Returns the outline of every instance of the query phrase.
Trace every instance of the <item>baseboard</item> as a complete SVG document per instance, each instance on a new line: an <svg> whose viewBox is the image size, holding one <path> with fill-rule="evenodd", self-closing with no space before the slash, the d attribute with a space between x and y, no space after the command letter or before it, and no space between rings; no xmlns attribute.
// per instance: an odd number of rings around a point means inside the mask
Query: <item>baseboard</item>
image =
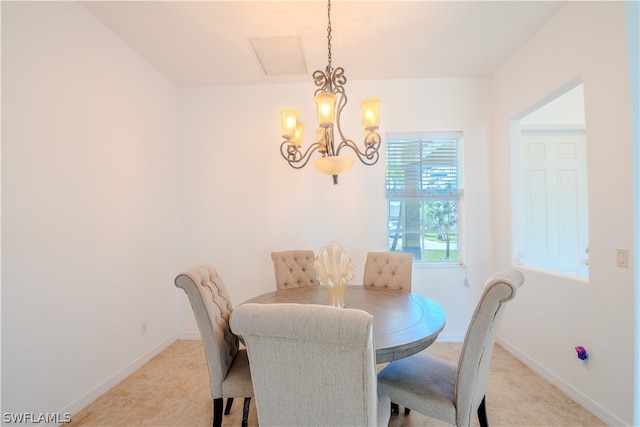
<svg viewBox="0 0 640 427"><path fill-rule="evenodd" d="M68 413L74 415L76 414L116 385L164 350L178 339L176 335L172 335L155 347L151 349L133 361L115 374L69 404L57 413L63 414Z"/></svg>
<svg viewBox="0 0 640 427"><path fill-rule="evenodd" d="M628 424L619 418L604 407L590 398L539 363L531 358L504 339L498 338L495 341L507 351L539 375L558 388L572 399L599 418L608 425L613 426L624 426Z"/></svg>
<svg viewBox="0 0 640 427"><path fill-rule="evenodd" d="M180 340L200 340L201 336L199 332L180 332L176 334L177 339Z"/></svg>

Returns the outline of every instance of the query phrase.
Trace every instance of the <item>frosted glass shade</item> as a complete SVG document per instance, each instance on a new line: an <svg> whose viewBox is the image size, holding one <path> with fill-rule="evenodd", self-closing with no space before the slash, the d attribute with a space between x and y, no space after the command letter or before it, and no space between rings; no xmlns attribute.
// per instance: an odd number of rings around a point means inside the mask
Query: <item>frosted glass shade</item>
<svg viewBox="0 0 640 427"><path fill-rule="evenodd" d="M295 134L293 138L289 140L291 144L293 144L299 147L302 146L303 133L304 127L304 123L300 122L297 122L296 128L295 130Z"/></svg>
<svg viewBox="0 0 640 427"><path fill-rule="evenodd" d="M294 110L286 109L280 111L281 117L281 130L283 138L290 140L295 137L296 130L298 117L299 113Z"/></svg>
<svg viewBox="0 0 640 427"><path fill-rule="evenodd" d="M319 172L328 175L338 175L349 170L355 161L355 157L345 156L326 156L314 160L313 164Z"/></svg>
<svg viewBox="0 0 640 427"><path fill-rule="evenodd" d="M379 116L378 112L380 100L375 98L370 98L362 101L360 105L361 105L363 117L363 127L368 130L378 129L379 125Z"/></svg>
<svg viewBox="0 0 640 427"><path fill-rule="evenodd" d="M322 92L315 96L315 100L317 108L318 122L320 127L325 128L331 127L334 122L336 100L336 96L332 93L326 92Z"/></svg>

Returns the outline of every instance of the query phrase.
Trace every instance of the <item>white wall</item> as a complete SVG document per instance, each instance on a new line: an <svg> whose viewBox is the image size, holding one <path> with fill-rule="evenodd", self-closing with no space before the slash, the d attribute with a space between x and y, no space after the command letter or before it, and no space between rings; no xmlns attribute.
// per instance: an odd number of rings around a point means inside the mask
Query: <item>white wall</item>
<svg viewBox="0 0 640 427"><path fill-rule="evenodd" d="M184 249L182 259L186 268L202 262L210 262L217 266L226 283L234 304L275 289L270 251L298 248L318 249L336 239L348 251L356 267L354 283L361 281L366 252L370 250L386 250L386 209L384 190L384 157L372 168L357 162L350 171L339 177L340 185L332 186L331 177L321 175L310 165L300 171L290 168L280 154L279 110L287 107L300 109L302 122L314 123L313 83L306 84L198 88L182 90L180 98L180 148L184 154L185 199L181 206L189 247ZM446 340L462 340L472 310L485 279L491 272L489 243L490 204L486 203L489 192L487 136L489 80L441 79L431 80L347 82L349 101L343 116L344 133L359 142L362 134L359 101L367 97L377 97L383 100L380 109L382 132L447 130L464 131L465 178L464 233L467 268L414 268L413 290L441 303L448 314L447 325L441 337ZM183 294L177 331L184 336L198 335L186 298ZM312 126L307 126L305 144L316 135ZM471 286L463 287L466 273Z"/></svg>
<svg viewBox="0 0 640 427"><path fill-rule="evenodd" d="M175 257L179 232L177 228L175 143L177 130L176 89L75 2L2 2L2 412L75 412L112 386L114 382L175 339L175 297L172 279L178 268ZM141 335L141 322L148 323L148 334Z"/></svg>
<svg viewBox="0 0 640 427"><path fill-rule="evenodd" d="M611 425L633 425L634 392L634 278L635 264L628 268L616 268L616 249L633 249L633 221L630 117L623 2L568 2L570 3L503 66L493 79L493 178L496 206L494 220L495 234L505 238L495 242L496 268L511 264L511 208L509 123L524 111L580 76L584 83L589 191L590 277L588 283L534 270L525 270L526 282L519 295L506 311L500 334L501 342L525 361ZM586 365L577 358L574 348L582 344L591 355Z"/></svg>

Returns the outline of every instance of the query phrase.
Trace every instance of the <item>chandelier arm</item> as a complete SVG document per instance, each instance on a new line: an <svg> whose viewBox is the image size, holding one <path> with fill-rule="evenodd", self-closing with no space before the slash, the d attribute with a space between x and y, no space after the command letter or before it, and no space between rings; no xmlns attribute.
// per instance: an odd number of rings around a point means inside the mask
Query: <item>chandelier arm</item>
<svg viewBox="0 0 640 427"><path fill-rule="evenodd" d="M335 134L334 129L335 128L331 127L324 130L324 150L320 150L323 157L328 156L333 156L337 155L334 144L335 138Z"/></svg>
<svg viewBox="0 0 640 427"><path fill-rule="evenodd" d="M369 166L376 164L378 161L380 156L379 151L381 144L380 136L377 131L371 131L365 138L365 150L360 150L354 141L349 139L343 139L338 146L336 150L336 155L339 155L341 150L346 147L351 149L362 163Z"/></svg>
<svg viewBox="0 0 640 427"><path fill-rule="evenodd" d="M286 140L281 143L280 152L282 156L289 164L293 169L300 169L306 166L314 152L320 148L321 144L318 142L311 144L303 154L299 147Z"/></svg>
<svg viewBox="0 0 640 427"><path fill-rule="evenodd" d="M348 100L344 87L346 82L343 67L339 67L334 70L329 79L333 84L333 88L334 92L338 98L336 109L336 125L337 131L340 137L340 142L335 149L335 155L339 155L341 148L348 147L354 151L360 161L366 165L374 165L379 159L379 150L381 143L381 139L377 130L368 130L364 140L365 146L364 151L359 149L355 142L344 135L341 126L341 115L342 111L346 105Z"/></svg>
<svg viewBox="0 0 640 427"><path fill-rule="evenodd" d="M334 155L339 155L340 149L344 146L350 146L356 153L362 162L361 154L354 142L348 139L343 133L341 125L341 118L342 112L347 103L348 99L343 85L346 84L346 78L344 74L344 69L341 67L337 67L332 73L329 80L331 80L333 92L337 97L336 111L335 116L335 127L340 138L340 143L332 151ZM334 142L336 142L334 137Z"/></svg>
<svg viewBox="0 0 640 427"><path fill-rule="evenodd" d="M312 75L314 82L315 86L319 88L314 92L314 96L320 93L325 92L331 92L331 87L329 81L329 77L327 73L320 70L316 70Z"/></svg>
<svg viewBox="0 0 640 427"><path fill-rule="evenodd" d="M346 82L346 79L343 74L337 74L336 77L340 77L341 80L335 79L331 79L336 82L334 86L335 93L338 98L336 107L336 111L335 118L337 131L340 136L341 141L347 140L342 130L341 125L341 119L342 111L346 105L348 100L343 85L344 83L339 82ZM343 71L340 67L335 72Z"/></svg>

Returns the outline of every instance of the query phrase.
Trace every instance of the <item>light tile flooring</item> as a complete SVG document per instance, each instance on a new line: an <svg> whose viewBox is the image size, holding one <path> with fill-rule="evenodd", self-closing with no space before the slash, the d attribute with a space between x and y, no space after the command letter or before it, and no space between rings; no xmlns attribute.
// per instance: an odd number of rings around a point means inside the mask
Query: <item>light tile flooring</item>
<svg viewBox="0 0 640 427"><path fill-rule="evenodd" d="M73 417L69 426L210 426L212 419L212 403L207 370L202 343L197 340L179 340ZM489 426L545 426L606 426L603 422L524 365L497 345L493 354L486 400ZM400 415L392 416L389 426L398 427L425 427L447 425L413 411L406 417L401 409ZM425 351L436 356L456 362L461 347L461 343L436 343ZM223 418L223 426L241 427L242 398L234 400L232 412ZM255 405L252 401L249 426L258 425Z"/></svg>

